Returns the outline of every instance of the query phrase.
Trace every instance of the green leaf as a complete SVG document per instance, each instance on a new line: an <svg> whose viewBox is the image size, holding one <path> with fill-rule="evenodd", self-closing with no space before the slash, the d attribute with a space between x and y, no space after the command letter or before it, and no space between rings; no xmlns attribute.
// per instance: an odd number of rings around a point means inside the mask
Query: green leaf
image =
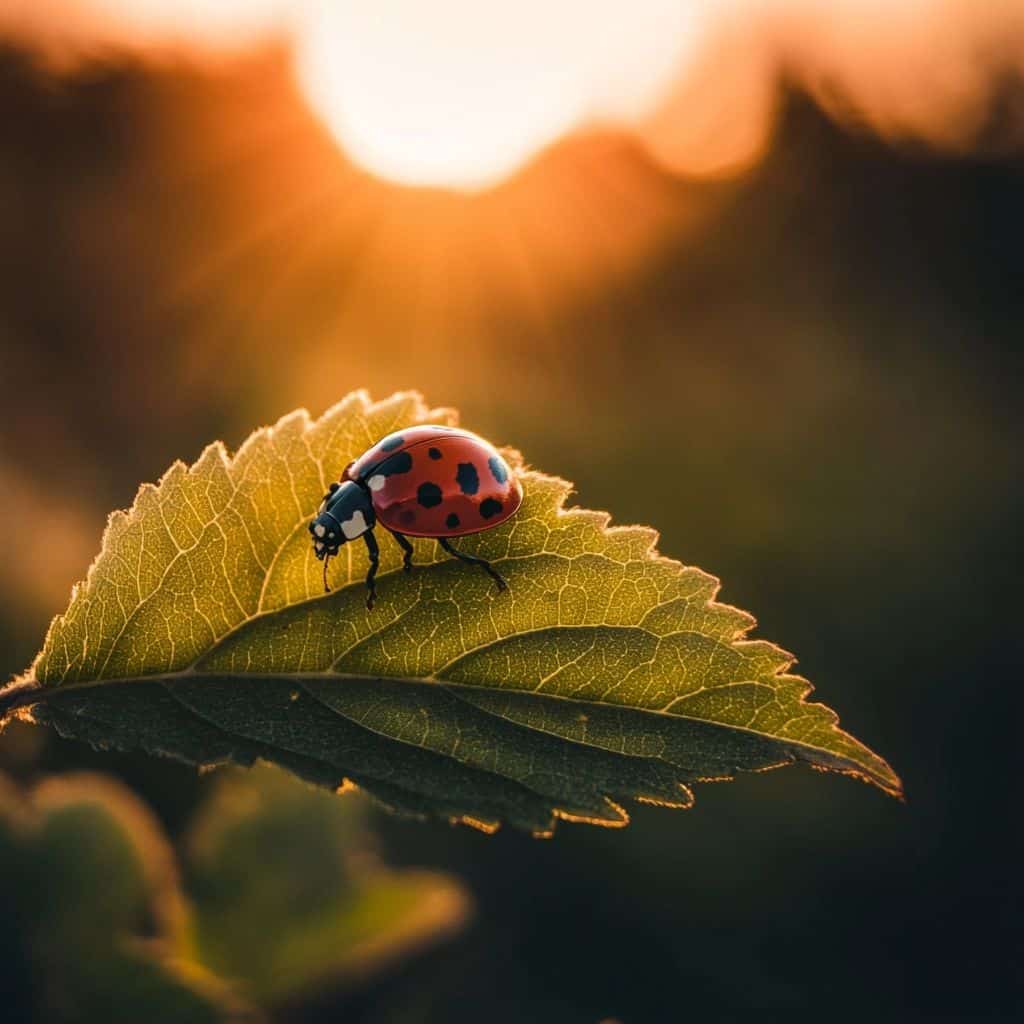
<svg viewBox="0 0 1024 1024"><path fill-rule="evenodd" d="M47 780L25 798L9 786L0 786L0 920L4 921L0 944L5 963L22 965L23 970L8 972L23 983L24 990L5 994L5 1008L17 1018L52 1022L81 1022L111 1019L111 1006L117 1006L118 1019L173 1024L186 1020L195 1024L258 1019L220 983L186 955L185 938L186 911L178 888L173 853L145 808L122 786L97 776L81 775Z"/></svg>
<svg viewBox="0 0 1024 1024"><path fill-rule="evenodd" d="M342 801L265 766L254 773L226 772L191 828L188 841L189 904L182 895L174 852L145 807L124 786L100 776L85 774L48 779L25 796L0 780L0 955L22 990L4 993L5 1020L80 1022L116 1020L200 1024L263 1020L255 1005L296 1005L331 984L365 982L376 970L461 928L470 910L469 898L457 881L433 871L389 869L376 861L359 802Z"/></svg>
<svg viewBox="0 0 1024 1024"><path fill-rule="evenodd" d="M331 566L337 589L325 596L306 528L329 482L378 438L412 423L454 421L451 412L428 410L415 394L399 394L377 405L355 392L314 422L301 410L252 435L232 459L215 443L190 468L177 462L156 487L143 485L130 512L113 514L99 555L64 615L55 619L33 668L0 694L0 705L95 745L147 750L203 765L269 760L324 786L358 785L392 809L418 816L438 816L493 829L504 821L542 835L560 817L618 826L629 820L619 801L632 799L683 807L693 802L688 784L797 761L859 777L897 795L901 784L887 763L838 727L833 711L806 700L810 684L788 672L794 658L769 642L745 638L755 622L747 613L716 602L717 579L657 555L654 530L610 526L607 514L564 507L571 485L516 465L525 489L524 504L512 521L466 540L465 550L491 559L510 583L500 594L482 574L447 559L431 540L416 541L416 571L402 575L398 548L383 537L378 606L364 608L365 551L349 543Z"/></svg>
<svg viewBox="0 0 1024 1024"><path fill-rule="evenodd" d="M370 973L412 950L453 933L465 922L470 899L456 881L438 873L418 870L393 871L377 863L362 823L362 807L358 802L338 800L324 790L311 788L267 765L251 773L226 772L195 824L188 843L189 888L196 901L195 927L196 947L202 962L222 976L239 981L262 1004L295 1003L328 986L365 981Z"/></svg>

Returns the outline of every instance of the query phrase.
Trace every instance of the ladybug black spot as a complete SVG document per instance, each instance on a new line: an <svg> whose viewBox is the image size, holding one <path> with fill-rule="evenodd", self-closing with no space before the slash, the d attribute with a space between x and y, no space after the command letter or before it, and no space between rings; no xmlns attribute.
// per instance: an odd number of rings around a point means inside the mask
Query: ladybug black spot
<svg viewBox="0 0 1024 1024"><path fill-rule="evenodd" d="M380 474L386 476L401 474L408 472L412 467L412 456L407 450L390 457L380 464L374 471L374 475Z"/></svg>
<svg viewBox="0 0 1024 1024"><path fill-rule="evenodd" d="M400 435L392 435L380 442L380 447L382 451L388 452L392 451L401 446L404 442L404 438Z"/></svg>
<svg viewBox="0 0 1024 1024"><path fill-rule="evenodd" d="M508 468L502 459L497 456L491 456L488 460L488 465L493 476L499 484L505 484L508 479Z"/></svg>
<svg viewBox="0 0 1024 1024"><path fill-rule="evenodd" d="M429 457L433 460L438 460L442 458L442 454L440 450L434 447L428 448L428 453Z"/></svg>
<svg viewBox="0 0 1024 1024"><path fill-rule="evenodd" d="M416 521L416 513L414 509L408 508L402 511L399 518L403 525L407 527L411 526Z"/></svg>
<svg viewBox="0 0 1024 1024"><path fill-rule="evenodd" d="M452 513L446 517L446 526L450 529L456 529L460 524L460 520L458 514Z"/></svg>
<svg viewBox="0 0 1024 1024"><path fill-rule="evenodd" d="M479 489L479 477L475 466L471 463L460 463L457 470L456 479L461 491L465 494L470 495L476 494Z"/></svg>
<svg viewBox="0 0 1024 1024"><path fill-rule="evenodd" d="M434 507L440 504L443 499L441 488L435 483L428 482L420 485L417 491L417 500L420 505L426 508Z"/></svg>
<svg viewBox="0 0 1024 1024"><path fill-rule="evenodd" d="M500 513L503 509L502 503L492 498L487 498L480 504L480 514L484 519L488 519Z"/></svg>

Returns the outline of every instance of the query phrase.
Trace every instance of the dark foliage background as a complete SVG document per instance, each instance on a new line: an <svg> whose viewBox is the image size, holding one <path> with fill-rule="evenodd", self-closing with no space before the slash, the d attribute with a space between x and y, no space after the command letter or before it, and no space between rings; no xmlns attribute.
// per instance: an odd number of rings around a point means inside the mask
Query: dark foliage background
<svg viewBox="0 0 1024 1024"><path fill-rule="evenodd" d="M8 411L0 442L4 554L0 562L0 664L10 675L25 667L97 546L107 510L130 504L136 487L218 435L237 445L252 428L304 403L316 412L355 386L379 396L409 385L462 410L464 423L576 482L581 503L660 528L663 552L721 575L726 599L758 614L761 634L799 653L803 670L852 732L888 757L907 783L905 807L853 782L792 770L702 788L690 813L637 808L631 828L614 833L565 824L553 842L376 818L390 861L449 869L468 881L480 913L463 936L353 990L312 1001L293 1015L304 1022L598 1022L778 1020L1010 1021L1020 1012L1016 732L1020 665L1021 343L1024 338L1024 159L1011 153L950 157L887 144L831 121L805 97L790 91L768 154L739 180L698 185L662 177L627 140L597 136L562 143L495 195L469 199L394 190L348 167L299 102L281 54L264 54L220 70L113 63L54 79L13 48L0 53L0 394ZM468 271L479 223L505 203L517 224L536 219L548 180L610 230L579 241L579 262L604 244L612 266L584 288L574 259L538 259L535 302L520 301ZM19 779L85 765L121 775L178 835L210 780L176 764L88 750L26 726L0 737L0 763ZM643 255L616 265L614 227L652 209L665 227ZM425 283L366 241L376 218L398 253L445 268Z"/></svg>

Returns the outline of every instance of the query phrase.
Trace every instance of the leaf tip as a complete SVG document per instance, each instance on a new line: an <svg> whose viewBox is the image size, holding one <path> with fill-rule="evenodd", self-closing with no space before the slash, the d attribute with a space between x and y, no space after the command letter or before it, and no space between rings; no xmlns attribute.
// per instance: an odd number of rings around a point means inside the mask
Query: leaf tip
<svg viewBox="0 0 1024 1024"><path fill-rule="evenodd" d="M872 759L878 763L870 769L862 766L832 766L825 764L809 763L812 769L822 773L843 775L874 787L905 805L907 801L904 787L901 779L883 758L872 754Z"/></svg>

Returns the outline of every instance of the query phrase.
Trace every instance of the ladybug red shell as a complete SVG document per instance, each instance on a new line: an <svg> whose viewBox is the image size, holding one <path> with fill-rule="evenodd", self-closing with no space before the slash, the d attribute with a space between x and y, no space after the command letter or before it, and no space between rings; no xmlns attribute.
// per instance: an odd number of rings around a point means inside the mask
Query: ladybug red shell
<svg viewBox="0 0 1024 1024"><path fill-rule="evenodd" d="M485 440L467 431L431 426L421 426L389 436L354 463L346 472L347 478L367 485L378 521L391 531L418 537L458 537L495 527L515 514L522 501L522 487L501 455Z"/></svg>
<svg viewBox="0 0 1024 1024"><path fill-rule="evenodd" d="M324 562L325 590L327 563L345 542L363 536L370 558L368 606L372 608L379 551L373 530L377 522L392 534L405 551L405 571L412 570L412 547L406 536L435 538L452 557L481 567L505 590L505 581L485 560L460 553L447 540L499 526L515 514L522 502L522 485L499 452L484 439L466 430L434 425L419 425L388 435L347 467L339 484L333 484L310 527L316 556Z"/></svg>

